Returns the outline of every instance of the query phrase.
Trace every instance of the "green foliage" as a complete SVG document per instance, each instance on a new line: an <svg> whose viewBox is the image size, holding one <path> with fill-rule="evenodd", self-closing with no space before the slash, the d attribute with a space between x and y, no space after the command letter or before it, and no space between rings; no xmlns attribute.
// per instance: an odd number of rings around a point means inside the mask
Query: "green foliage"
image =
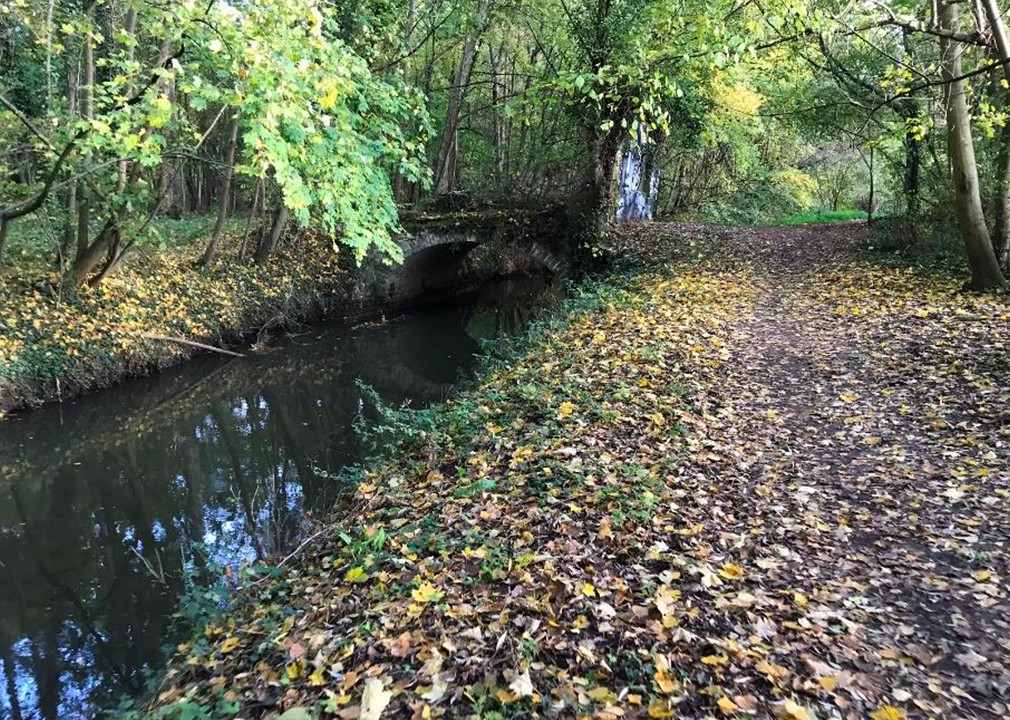
<svg viewBox="0 0 1010 720"><path fill-rule="evenodd" d="M351 249L359 261L372 246L391 259L399 259L399 250L390 238L399 228L389 175L395 172L414 182L424 183L423 151L427 121L419 93L397 81L380 79L341 37L346 34L335 12L308 1L254 0L237 6L221 2L139 3L131 6L136 31L130 32L117 8L89 5L87 12L61 2L53 24L31 7L17 4L6 21L16 27L9 32L49 48L50 56L76 59L89 42L97 54L95 86L75 89L80 112L75 114L52 92L45 108L22 103L22 110L38 132L30 132L23 123L12 122L5 132L22 136L48 167L55 167L64 148L71 148L64 166L69 174L88 178L88 190L99 227L112 217L130 242L152 238L146 208L161 201L154 172L176 157L198 157L214 131L234 119L241 127L238 174L276 183L283 201L303 226L318 226ZM33 179L14 188L24 203L42 188L42 170ZM9 70L26 89L41 84L15 68ZM82 109L88 98L93 97L93 114Z"/></svg>

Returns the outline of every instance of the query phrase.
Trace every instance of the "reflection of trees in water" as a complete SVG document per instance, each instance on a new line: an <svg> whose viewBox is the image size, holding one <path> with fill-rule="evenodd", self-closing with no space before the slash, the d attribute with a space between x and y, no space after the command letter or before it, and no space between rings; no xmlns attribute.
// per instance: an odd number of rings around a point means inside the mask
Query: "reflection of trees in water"
<svg viewBox="0 0 1010 720"><path fill-rule="evenodd" d="M140 689L144 666L158 659L169 617L184 587L183 563L200 563L199 544L215 564L236 565L284 550L304 531L306 510L327 507L337 493L332 478L361 452L351 426L360 399L353 380L361 376L389 402L439 400L471 363L480 339L516 330L529 319L526 307L504 301L515 288L480 296L465 309L431 311L350 336L331 331L299 337L280 350L228 364L210 363L86 398L75 407L44 410L0 428L0 543L0 715L16 719L86 717L121 692Z"/></svg>

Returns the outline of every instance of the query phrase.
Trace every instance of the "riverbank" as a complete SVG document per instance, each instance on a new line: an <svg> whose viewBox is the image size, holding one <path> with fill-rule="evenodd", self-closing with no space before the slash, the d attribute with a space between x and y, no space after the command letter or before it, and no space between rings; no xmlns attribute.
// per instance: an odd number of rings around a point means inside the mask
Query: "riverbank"
<svg viewBox="0 0 1010 720"><path fill-rule="evenodd" d="M247 717L554 717L868 717L886 720L954 714L968 702L975 717L1005 717L1005 670L998 645L1008 590L1006 457L995 451L1005 433L976 402L981 386L994 413L1008 401L991 350L1007 339L1003 299L955 295L956 281L863 262L849 226L738 232L711 247L688 230L655 226L623 235L622 245L645 247L652 270L582 287L561 317L542 327L510 362L489 367L479 387L447 403L418 447L371 467L337 516L269 574L249 579L230 612L180 649L146 714L187 711ZM956 372L947 372L958 344L946 343L966 311L976 320ZM971 519L972 537L959 533L956 518ZM934 547L944 547L944 564L935 562Z"/></svg>
<svg viewBox="0 0 1010 720"><path fill-rule="evenodd" d="M149 249L137 252L124 267L97 287L82 287L73 299L63 296L58 273L48 268L43 257L19 270L0 269L0 417L11 411L63 400L190 359L212 347L239 350L275 330L322 319L348 317L358 320L404 309L432 288L452 291L493 277L541 270L544 264L543 247L534 240L550 237L555 228L553 211L521 213L458 213L441 216L410 216L422 240L432 243L447 239L448 252L426 263L423 251L401 268L389 270L373 262L360 269L327 239L303 232L280 247L268 261L259 265L238 257L238 238L232 238L220 258L208 267L196 267L204 245L201 235L162 250ZM451 254L463 242L478 243L481 251Z"/></svg>
<svg viewBox="0 0 1010 720"><path fill-rule="evenodd" d="M254 265L229 256L207 268L194 268L201 250L197 242L168 252L144 254L97 287L81 289L73 301L61 297L58 273L44 268L5 274L0 306L0 412L61 400L188 359L203 350L168 337L227 348L272 326L301 321L334 309L349 292L350 278L330 243L308 237L297 254L283 249L265 265Z"/></svg>

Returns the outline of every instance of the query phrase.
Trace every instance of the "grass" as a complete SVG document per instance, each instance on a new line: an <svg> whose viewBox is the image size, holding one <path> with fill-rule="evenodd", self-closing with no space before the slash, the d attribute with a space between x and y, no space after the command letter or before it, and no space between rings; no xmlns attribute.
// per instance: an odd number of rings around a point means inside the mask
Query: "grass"
<svg viewBox="0 0 1010 720"><path fill-rule="evenodd" d="M860 220L867 219L867 213L862 210L850 209L848 210L826 211L811 211L784 216L767 223L768 226L786 226L816 224Z"/></svg>

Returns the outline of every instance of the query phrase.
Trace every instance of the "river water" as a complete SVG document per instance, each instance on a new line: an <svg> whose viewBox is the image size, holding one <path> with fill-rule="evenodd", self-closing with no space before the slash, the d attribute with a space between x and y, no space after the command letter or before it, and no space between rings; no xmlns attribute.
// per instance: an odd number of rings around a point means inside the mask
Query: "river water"
<svg viewBox="0 0 1010 720"><path fill-rule="evenodd" d="M201 557L230 568L286 550L304 535L312 517L328 510L339 491L334 476L366 452L352 427L363 406L357 378L374 387L386 403L424 406L441 399L472 372L482 342L520 331L557 288L543 278L513 278L494 282L445 304L424 306L391 321L351 329L334 326L312 327L277 340L244 358L205 357L145 379L130 381L67 404L50 406L0 422L0 717L16 720L91 718L123 694L141 690L146 669L159 661L188 573Z"/></svg>

